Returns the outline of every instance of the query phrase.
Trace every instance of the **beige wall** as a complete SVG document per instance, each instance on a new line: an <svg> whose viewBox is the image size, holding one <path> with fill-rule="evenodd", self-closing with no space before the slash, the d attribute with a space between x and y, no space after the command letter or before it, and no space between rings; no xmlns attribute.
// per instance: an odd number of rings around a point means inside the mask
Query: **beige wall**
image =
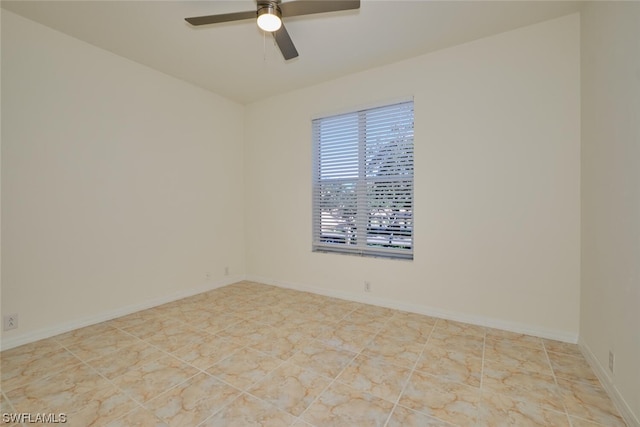
<svg viewBox="0 0 640 427"><path fill-rule="evenodd" d="M567 16L268 99L247 106L245 135L247 270L249 277L267 282L388 305L567 340L577 340L579 318L580 194L580 127L579 14ZM415 260L408 262L311 252L311 118L409 96L415 98ZM372 293L364 294L363 281L372 283Z"/></svg>
<svg viewBox="0 0 640 427"><path fill-rule="evenodd" d="M588 3L582 13L535 25L287 94L244 107L41 26L2 10L2 303L2 314L20 314L20 329L2 335L3 348L100 319L247 277L298 288L573 341L580 330L580 343L627 418L637 423L640 415L640 221L640 56L640 3L629 2ZM416 216L415 261L409 262L311 253L311 118L414 96L416 109ZM607 372L609 349L615 353L615 372ZM362 292L365 279L373 284L371 294Z"/></svg>
<svg viewBox="0 0 640 427"><path fill-rule="evenodd" d="M245 108L11 14L3 12L2 238L2 313L20 313L20 332L5 334L2 341L75 325L83 321L222 283L244 275L269 282L566 340L578 338L580 217L579 186L579 16L572 15L275 97ZM415 260L411 262L311 253L311 117L413 96L416 108L416 217ZM363 281L372 282L372 293L363 293ZM224 266L229 266L233 277L224 277ZM205 272L212 272L211 282L205 282Z"/></svg>
<svg viewBox="0 0 640 427"><path fill-rule="evenodd" d="M581 21L582 41L582 270L580 340L587 353L595 364L602 380L618 403L631 425L640 425L640 71L640 2L591 2L584 7ZM609 371L609 350L614 353L614 372Z"/></svg>
<svg viewBox="0 0 640 427"><path fill-rule="evenodd" d="M19 329L3 334L3 345L30 340L101 318L231 281L244 274L243 197L243 107L218 96L79 41L3 10L2 22L2 314L19 313ZM225 266L229 267L231 276L224 276Z"/></svg>

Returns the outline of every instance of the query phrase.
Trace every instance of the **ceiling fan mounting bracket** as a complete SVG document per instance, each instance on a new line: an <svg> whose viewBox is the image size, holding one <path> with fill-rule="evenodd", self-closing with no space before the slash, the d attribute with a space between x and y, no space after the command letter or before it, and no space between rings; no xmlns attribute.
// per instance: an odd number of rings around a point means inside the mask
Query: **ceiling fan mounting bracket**
<svg viewBox="0 0 640 427"><path fill-rule="evenodd" d="M262 7L268 6L279 7L282 2L282 0L257 0L257 5L259 10Z"/></svg>

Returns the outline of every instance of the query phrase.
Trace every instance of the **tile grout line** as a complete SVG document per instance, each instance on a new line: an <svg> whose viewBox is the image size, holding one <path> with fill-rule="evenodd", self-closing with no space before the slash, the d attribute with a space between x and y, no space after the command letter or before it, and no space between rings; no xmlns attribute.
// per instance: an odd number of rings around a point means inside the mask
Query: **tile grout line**
<svg viewBox="0 0 640 427"><path fill-rule="evenodd" d="M423 345L419 355L416 358L404 385L403 386L384 424L385 427L387 426L396 409L399 404L399 402L409 384L412 377L420 360L421 359L435 329L438 322L437 319L430 331L426 341Z"/></svg>
<svg viewBox="0 0 640 427"><path fill-rule="evenodd" d="M217 410L212 413L199 423L198 423L196 427L201 425L214 416L223 410L231 405L243 395L245 394L263 402L268 405L274 407L280 411L285 412L271 403L266 401L263 399L250 393L248 389L264 380L276 370L284 364L286 360L279 359L281 363L272 370L266 375L262 378L254 382L250 383L247 387L243 389L239 389L231 384L225 381L221 378L212 374L205 373L241 392L233 400L222 406ZM255 351L265 355L270 356L268 354L252 348L248 345L241 348L243 349L248 348ZM231 355L220 360L222 361L233 355Z"/></svg>
<svg viewBox="0 0 640 427"><path fill-rule="evenodd" d="M310 425L310 423L303 419L303 416L324 393L336 382L338 377L343 373L358 356L360 352L354 353L354 355L336 375L331 380L328 385L324 388L318 394L305 409L298 417L302 421ZM327 344L322 343L325 345Z"/></svg>
<svg viewBox="0 0 640 427"><path fill-rule="evenodd" d="M420 355L416 360L406 383L398 397L391 414L387 420L388 423L393 412L399 404L400 399L405 391L411 377L416 370L419 361L422 357L433 334L438 328L438 323L446 321L446 319L435 318L437 319L422 350ZM420 411L414 410L415 411L429 417L445 423L454 427L455 424L432 415ZM447 380L472 388L478 388L478 392L482 395L481 387L474 387L462 382L451 380ZM481 360L484 361L484 353L486 338L486 331L483 327L483 354ZM474 335L470 335L466 333L451 333L455 336L460 337L474 337ZM427 373L430 376L441 377L438 375ZM482 384L482 376L481 378L481 386ZM481 373L482 371L482 365L481 367Z"/></svg>
<svg viewBox="0 0 640 427"><path fill-rule="evenodd" d="M196 425L196 427L200 426L207 422L208 420L224 410L225 409L230 406L244 394L245 394L244 391L239 390L241 391L240 392L236 397L226 404L222 406L206 417L200 422Z"/></svg>
<svg viewBox="0 0 640 427"><path fill-rule="evenodd" d="M320 392L318 394L297 418L302 422L309 424L311 424L302 418L303 416L328 389L337 381L340 376L355 360L359 356L369 343L373 341L380 332L379 330L377 333L373 335L371 339L365 344L362 347L357 353L353 352L354 355L335 376L331 380L327 386ZM314 338L312 339L321 343L326 346L328 345ZM353 309L349 314L350 314L358 309ZM384 323L387 324L391 317ZM350 351L345 349L343 351ZM343 317L344 319L348 314Z"/></svg>
<svg viewBox="0 0 640 427"><path fill-rule="evenodd" d="M485 332L483 337L482 356L482 362L480 376L480 388L479 386L480 394L480 408L482 408L484 404L484 396L485 392L484 387L484 375L485 361L485 357L487 342L487 332L485 328ZM478 419L483 414L478 409Z"/></svg>
<svg viewBox="0 0 640 427"><path fill-rule="evenodd" d="M565 415L569 423L569 426L573 426L573 423L563 396L563 392L558 382L558 378L552 363L551 364L551 359L549 356L549 351L546 344L542 339L542 344L546 358L554 380L557 390L559 394L558 398L561 400Z"/></svg>
<svg viewBox="0 0 640 427"><path fill-rule="evenodd" d="M96 357L85 360L77 355L67 348L65 348L83 363L112 384L119 390L128 396L130 395L116 385L112 380L108 378L97 369L91 366L90 362L103 357L112 355L119 351L125 350L138 343L133 343L111 352ZM157 350L161 353L158 357L145 363L145 365L155 362L163 357L169 356L170 357L178 360L188 365L188 363L157 346L131 334L130 334L145 344ZM189 364L189 366L199 370L200 369ZM121 374L114 378L118 378L125 374ZM137 400L130 396L133 401L137 402ZM188 378L193 378L196 374ZM123 330L121 331L127 333L127 332Z"/></svg>
<svg viewBox="0 0 640 427"><path fill-rule="evenodd" d="M65 366L53 371L49 372L45 375L33 378L22 384L13 387L9 389L2 389L4 395L8 397L5 393L8 393L18 388L24 387L40 380L48 379L53 376L61 373L70 368L65 364ZM46 353L42 355L36 357L38 359L48 355L53 352L61 350L65 350L78 360L77 364L82 363L82 360L68 350L68 349L61 345L56 341L60 348Z"/></svg>
<svg viewBox="0 0 640 427"><path fill-rule="evenodd" d="M64 349L70 353L75 357L80 360L81 363L86 366L90 369L96 374L108 382L112 386L122 393L128 398L132 400L138 407L134 408L121 416L113 420L114 421L123 417L132 412L138 408L141 407L145 409L142 404L119 387L109 379L107 378L100 372L92 366L87 363L87 362L72 351L68 349L64 344L60 344ZM71 414L67 415L72 415L76 413ZM110 354L116 351L109 353Z"/></svg>
<svg viewBox="0 0 640 427"><path fill-rule="evenodd" d="M487 335L485 330L485 334L483 340L482 358L482 362L480 376L480 389L481 397L483 396L484 392L484 376L485 360L485 356L487 341Z"/></svg>
<svg viewBox="0 0 640 427"><path fill-rule="evenodd" d="M237 387L233 386L222 379L207 372L203 369L199 368L154 344L129 332L118 327L113 326L113 328L118 329L123 332L134 337L143 343L159 351L159 356L145 363L145 366L167 356L171 358L179 361L198 371L193 375L163 391L149 400L150 401L168 393L172 390L186 383L201 373L208 375L237 390ZM72 354L87 366L108 382L119 391L132 400L138 406L112 421L128 416L127 415L140 408L150 412L155 416L164 421L164 419L156 414L146 406L146 402L139 401L100 372L100 371L89 364L93 360L110 355L134 345L138 343L133 343L100 356L87 360L81 358L70 350L65 346L59 343L64 348ZM241 389L238 397L244 392ZM115 379L121 377L123 374L113 378ZM171 315L166 315L165 318L170 318ZM225 360L228 356L220 360ZM238 350L248 347L245 346Z"/></svg>
<svg viewBox="0 0 640 427"><path fill-rule="evenodd" d="M56 343L59 347L77 359L78 366L84 365L92 372L129 398L140 408L147 409L144 404L136 399L116 385L113 381L108 378L90 364L91 361L116 353L129 347L137 344L137 342L133 342L103 354L97 355L88 359L80 356L67 346L83 341L86 337L79 338L70 343L64 344L59 340L61 338L51 337L52 341ZM108 324L108 320L88 327L96 326L103 323L112 330L117 330L135 338L139 342L143 342L147 345L154 348L160 352L159 357L147 363L151 363L163 357L168 356L181 362L199 371L192 376L164 391L154 398L154 399L183 384L200 373L204 373L211 376L212 375L169 352L119 327ZM44 376L35 378L27 383L28 384L59 374L70 368L66 367L50 373ZM194 329L191 325L176 318L174 314L160 314L160 318L172 319L187 326L191 329ZM214 376L217 379L234 388L236 388L219 378ZM147 323L153 321L153 319L147 319L142 322ZM6 397L7 402L13 407L13 403ZM127 414L135 410L135 408L130 411ZM126 417L126 414L121 415Z"/></svg>
<svg viewBox="0 0 640 427"><path fill-rule="evenodd" d="M294 418L294 423L298 420L307 423L302 418L302 416L306 411L326 389L328 389L342 372L342 371L333 379L329 383L307 407L299 416L295 416L292 414L279 408L273 404L253 394L249 390L249 388L265 380L274 372L290 360L293 356L302 350L298 350L286 359L280 359L280 364L273 369L265 376L259 380L252 383L241 391L240 395L234 401L244 394L248 395L274 408L279 411L286 413ZM229 404L224 406L201 422L199 425L202 424L226 407L231 405L232 401ZM242 348L248 348L270 357L272 356L248 345ZM350 311L337 321L331 323L338 323L357 309L353 309ZM347 368L353 360L357 357L358 353L346 364L343 370ZM312 341L319 341L315 338L311 338ZM305 367L300 367L303 369L313 369ZM270 327L275 328L271 325L264 324ZM324 376L324 375L318 373L319 375Z"/></svg>
<svg viewBox="0 0 640 427"><path fill-rule="evenodd" d="M302 350L298 349L291 354L286 358L276 357L280 363L265 376L249 385L241 390L218 377L207 372L208 367L202 368L197 367L187 361L167 350L165 350L148 341L149 337L142 338L121 328L127 326L116 326L107 323L114 319L88 326L89 327L99 325L103 323L113 329L102 331L106 333L114 329L136 338L136 341L126 344L119 348L113 349L108 345L104 347L109 350L104 354L100 354L100 346L98 345L98 354L94 353L92 347L80 347L82 353L90 353L89 357L79 357L78 353L70 350L69 346L73 347L77 344L81 344L84 340L91 337L91 335L63 344L56 337L51 337L51 342L56 344L58 348L63 349L78 361L78 364L74 363L70 368L66 363L64 368L51 372L44 371L45 375L41 377L34 377L26 383L30 384L36 381L45 380L66 371L70 371L71 367L85 365L92 373L96 373L99 377L105 380L117 390L127 396L137 406L126 414L120 414L114 421L124 418L133 411L141 408L148 411L145 404L138 401L125 392L96 368L93 367L93 363L99 358L106 357L127 349L139 343L143 343L158 351L158 356L151 361L145 362L145 365L164 357L168 356L193 369L196 371L193 375L178 383L164 390L160 394L147 401L151 401L164 395L190 381L196 376L203 373L214 378L222 383L231 387L235 390L239 391L238 395L232 400L204 418L199 424L203 424L212 417L237 400L240 396L245 395L250 396L266 404L276 407L279 411L286 412L267 401L251 394L248 390L255 385L269 377L275 370L280 368L296 354ZM172 310L168 312L163 312L160 306L148 309L156 311L150 314L158 318L151 317L143 320L141 324L147 324L152 325L156 319L169 319L183 325L190 330L201 332L207 334L200 337L194 336L192 343L190 340L189 345L199 342L206 342L208 336L224 339L223 337L218 337L217 334L201 328L188 321L190 313L194 315L194 319L198 319L199 311L202 310L207 311L207 304L213 301L226 301L220 307L216 307L216 311L224 312L224 304L230 304L234 307L240 310L236 311L230 309L229 313L241 313L237 318L257 324L266 326L270 328L277 329L276 323L268 322L269 316L268 309L265 313L265 316L251 316L250 306L263 298L268 296L269 300L273 301L272 296L277 296L274 290L269 289L264 292L256 292L252 285L247 284L247 286L238 287L223 293L215 292L218 289L206 293L207 297L190 297L183 299L183 304L176 302L176 304L166 308ZM302 417L320 398L326 391L336 383L345 384L358 390L349 383L344 383L339 379L342 374L354 364L357 358L363 356L365 351L377 337L382 336L385 327L390 321L396 317L399 310L393 310L392 315L386 318L383 324L375 328L375 332L371 336L363 345L359 346L358 351L353 353L351 358L346 362L341 370L331 379L326 387L322 389L306 408L302 411L298 417L292 417L295 419L294 423L298 421L306 423ZM389 425L394 412L397 408L402 397L409 385L411 378L417 372L417 367L422 357L424 356L429 343L433 339L434 333L438 331L438 327L443 320L435 317L435 322L431 328L428 336L410 370L408 376L389 413L384 424L385 426ZM317 321L335 329L341 323L349 320L348 317L351 316L360 309L368 305L362 304L355 305L338 318L334 313L340 314L343 311L337 305L335 310L331 310L331 301L322 304L322 299L316 299L312 301L319 301L319 305L327 308L325 315L324 321ZM589 385L586 376L582 379L572 379L571 374L566 378L560 378L551 362L551 356L557 353L550 350L545 342L541 341L547 364L550 368L554 386L558 393L562 393L558 382L560 379L583 384ZM479 388L481 396L490 390L485 390L486 385L485 378L485 374L487 358L487 345L489 337L486 328L483 337L482 362L480 372L480 384ZM238 351L248 348L261 354L272 357L269 353L254 348L250 345L244 345L244 346L229 353L212 365L212 366L230 357ZM563 398L562 401L563 411L570 425L575 425L572 417L568 412ZM356 322L364 321L365 323L353 323L354 327L366 326L366 318L357 319ZM14 410L13 402L6 397L6 391L2 390L2 396ZM574 421L583 420L599 424L591 420L576 416ZM309 336L312 342L318 342L327 345L315 337ZM569 353L570 348L566 347L566 356L577 357ZM231 327L238 322L235 322L220 330L222 331ZM284 306L290 307L295 304L288 301ZM420 411L416 411L432 418L432 416ZM84 393L93 393L95 389L94 388ZM379 316L371 315L372 321ZM536 371L531 368L531 372L541 373L543 372ZM565 351L561 351L559 355L565 355ZM503 394L514 399L511 394ZM220 299L212 297L215 295L221 297ZM519 345L521 342L514 342L514 345ZM149 410L152 415L157 416L154 412ZM367 390L362 393L371 394ZM175 350L175 346L170 347L170 349ZM341 348L329 345L328 347ZM555 409L551 412L560 412ZM557 348L565 350L562 346ZM117 339L114 345L118 345ZM302 369L309 369L303 366ZM440 419L434 416L433 419ZM311 300L303 299L307 302ZM367 357L375 357L368 355L367 353ZM301 294L298 291L296 295ZM90 350L84 351L85 348ZM292 297L291 301L295 301ZM41 354L38 358L42 358ZM562 361L561 366L564 366Z"/></svg>
<svg viewBox="0 0 640 427"><path fill-rule="evenodd" d="M130 398L130 396L124 392L107 378L90 365L89 365L85 359L78 356L75 352L71 350L57 338L55 336L49 338L59 346L59 349L56 349L39 356L41 358L50 353L61 350L64 350L76 359L78 362L71 365L65 364L65 367L53 371L43 376L32 379L21 385L15 388L25 387L38 381L50 379L53 376L62 374L66 371L76 367L84 365L100 377L105 380L111 385L115 387L118 391L123 392L126 396ZM4 391L2 393L10 404L13 410L15 410L13 403L9 400ZM72 415L82 410L82 409L69 414ZM133 399L132 400L137 404L139 403ZM122 348L128 347L126 346Z"/></svg>
<svg viewBox="0 0 640 427"><path fill-rule="evenodd" d="M143 338L138 337L131 333L122 329L118 328L122 331L137 338L141 341L164 354L153 361L155 361L162 357L169 356L199 371L190 377L179 383L169 388L148 401L156 399L168 393L172 390L186 383L198 375L202 373L211 377L234 389L239 391L238 395L232 400L219 408L200 422L198 426L204 423L209 419L233 403L244 394L249 394L248 391L239 389L218 376L209 373L205 370L222 361L227 359L243 349L249 348L252 350L268 356L267 354L258 350L251 348L248 344L242 347L233 352L229 355L222 358L219 361L204 369L200 368L181 358L147 341ZM138 407L151 412L155 416L164 421L165 420L146 407L145 403L139 402L115 384L112 384L118 389L134 401ZM188 323L176 318L174 314L160 315L165 318L175 320L190 327L192 329L204 332L212 336L218 336L214 334L195 327ZM137 409L134 409L116 419L123 418ZM222 330L227 329L239 322L235 322ZM281 366L284 361L274 369L274 370ZM260 381L260 380L250 384L250 386ZM250 319L242 318L246 321ZM260 298L256 296L254 299ZM217 338L224 339L222 337Z"/></svg>

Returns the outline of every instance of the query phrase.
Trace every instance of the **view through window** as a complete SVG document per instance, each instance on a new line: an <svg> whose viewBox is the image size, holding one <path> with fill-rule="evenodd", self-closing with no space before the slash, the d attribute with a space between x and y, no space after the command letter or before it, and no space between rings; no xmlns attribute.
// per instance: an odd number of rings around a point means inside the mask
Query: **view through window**
<svg viewBox="0 0 640 427"><path fill-rule="evenodd" d="M314 165L313 194L313 250L408 259L413 259L414 118L413 101L411 101L313 120Z"/></svg>

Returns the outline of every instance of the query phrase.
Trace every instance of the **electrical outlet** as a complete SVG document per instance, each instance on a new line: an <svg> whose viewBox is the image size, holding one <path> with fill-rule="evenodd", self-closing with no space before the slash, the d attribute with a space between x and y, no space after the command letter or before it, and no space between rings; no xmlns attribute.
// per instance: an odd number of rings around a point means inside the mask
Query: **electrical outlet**
<svg viewBox="0 0 640 427"><path fill-rule="evenodd" d="M3 319L3 330L8 331L8 330L17 329L18 327L18 315L17 313L15 314L5 315Z"/></svg>
<svg viewBox="0 0 640 427"><path fill-rule="evenodd" d="M611 351L609 351L609 369L613 374L614 368L614 353Z"/></svg>
<svg viewBox="0 0 640 427"><path fill-rule="evenodd" d="M371 283L369 281L365 281L364 284L364 291L367 292L371 292Z"/></svg>

